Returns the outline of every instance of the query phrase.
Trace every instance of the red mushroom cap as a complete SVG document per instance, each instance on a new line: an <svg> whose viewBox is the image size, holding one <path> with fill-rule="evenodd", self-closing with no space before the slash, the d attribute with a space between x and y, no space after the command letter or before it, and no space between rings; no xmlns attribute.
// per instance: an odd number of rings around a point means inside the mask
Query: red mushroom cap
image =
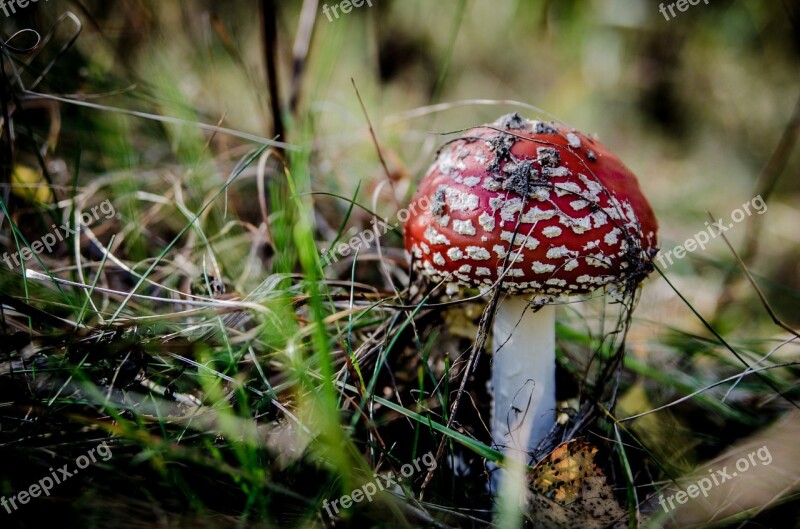
<svg viewBox="0 0 800 529"><path fill-rule="evenodd" d="M406 221L405 244L415 265L434 281L447 280L450 294L460 285L477 287L485 292L501 278L500 286L511 293L536 293L550 298L589 293L605 284L632 289L652 270L651 258L657 253L657 221L632 172L613 154L595 139L559 124L526 120L515 113L501 117L494 123L471 130L446 144L422 181L411 204L428 202L430 207Z"/></svg>

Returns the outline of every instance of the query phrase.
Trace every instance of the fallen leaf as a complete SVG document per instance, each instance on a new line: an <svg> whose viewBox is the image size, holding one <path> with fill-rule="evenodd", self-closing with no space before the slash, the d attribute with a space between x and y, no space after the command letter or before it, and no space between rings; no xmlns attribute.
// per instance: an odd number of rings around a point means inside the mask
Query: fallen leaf
<svg viewBox="0 0 800 529"><path fill-rule="evenodd" d="M46 204L53 202L54 198L50 188L40 172L24 165L16 165L12 173L12 192L18 196L37 203Z"/></svg>
<svg viewBox="0 0 800 529"><path fill-rule="evenodd" d="M537 464L529 474L530 489L526 515L536 529L565 529L579 527L583 529L624 528L628 526L628 513L619 504L601 469L593 462L598 449L582 439L573 439L558 446L552 453Z"/></svg>

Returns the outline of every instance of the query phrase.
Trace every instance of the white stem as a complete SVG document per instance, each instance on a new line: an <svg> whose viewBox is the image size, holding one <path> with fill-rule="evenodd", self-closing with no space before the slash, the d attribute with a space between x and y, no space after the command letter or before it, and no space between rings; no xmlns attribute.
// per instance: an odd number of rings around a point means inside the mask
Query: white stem
<svg viewBox="0 0 800 529"><path fill-rule="evenodd" d="M493 331L492 385L494 401L492 419L492 434L494 443L502 448L507 455L524 462L546 436L555 423L555 307L547 304L537 312L528 307L529 301L523 296L506 296L499 304L494 320Z"/></svg>

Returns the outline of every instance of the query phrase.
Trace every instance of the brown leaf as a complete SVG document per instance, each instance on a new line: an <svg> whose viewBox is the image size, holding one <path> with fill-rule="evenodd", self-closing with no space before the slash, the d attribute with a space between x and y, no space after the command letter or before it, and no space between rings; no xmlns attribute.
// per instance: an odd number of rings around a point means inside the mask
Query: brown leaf
<svg viewBox="0 0 800 529"><path fill-rule="evenodd" d="M600 468L593 462L598 449L581 439L573 439L560 445L548 456L537 464L529 474L530 489L527 516L535 528L564 529L579 527L586 529L617 528L621 529L627 527L628 514L618 503Z"/></svg>

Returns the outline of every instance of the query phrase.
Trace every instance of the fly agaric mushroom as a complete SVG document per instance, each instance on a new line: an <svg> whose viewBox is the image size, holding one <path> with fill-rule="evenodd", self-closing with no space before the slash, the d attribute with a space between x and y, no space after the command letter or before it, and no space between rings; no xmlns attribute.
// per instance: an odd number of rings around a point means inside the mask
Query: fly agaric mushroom
<svg viewBox="0 0 800 529"><path fill-rule="evenodd" d="M497 286L506 294L499 302L493 325L493 358L491 384L493 389L492 441L518 460L535 450L555 424L555 304L604 288L631 292L653 270L651 259L657 252L657 221L632 172L600 142L560 124L526 120L515 113L501 117L495 123L476 128L445 144L422 181L412 203L427 197L431 208L406 221L405 246L412 256L413 265L434 281L447 281L447 294L458 292L460 286L479 288L482 294Z"/></svg>

